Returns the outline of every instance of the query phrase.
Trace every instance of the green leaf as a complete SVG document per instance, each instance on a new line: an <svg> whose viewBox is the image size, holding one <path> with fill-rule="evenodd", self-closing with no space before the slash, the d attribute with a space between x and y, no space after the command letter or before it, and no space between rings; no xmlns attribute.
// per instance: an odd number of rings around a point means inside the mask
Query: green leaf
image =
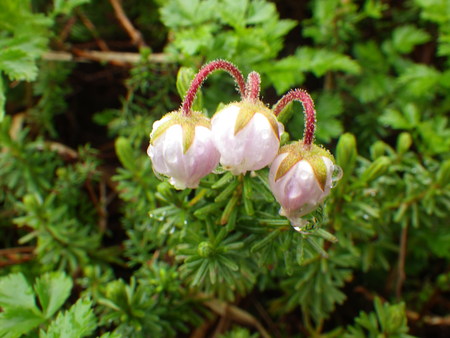
<svg viewBox="0 0 450 338"><path fill-rule="evenodd" d="M324 143L330 142L332 138L338 137L343 131L342 123L338 117L343 113L344 109L344 105L342 100L339 95L332 94L331 92L323 92L316 101L317 121L319 121L317 124L316 135L317 139Z"/></svg>
<svg viewBox="0 0 450 338"><path fill-rule="evenodd" d="M50 323L46 333L41 329L39 337L42 338L57 338L61 337L70 338L78 338L90 335L96 328L96 318L91 307L92 307L92 302L88 299L80 299L67 311L59 313L56 319Z"/></svg>
<svg viewBox="0 0 450 338"><path fill-rule="evenodd" d="M220 8L220 16L224 23L228 24L233 27L236 28L244 27L245 23L245 16L248 5L249 0L242 0L238 1L232 0L222 0Z"/></svg>
<svg viewBox="0 0 450 338"><path fill-rule="evenodd" d="M216 16L218 9L215 0L208 0L204 1L194 0L172 0L170 1L166 1L160 9L160 16L162 21L167 27L176 28L186 26L186 27L201 23L210 20Z"/></svg>
<svg viewBox="0 0 450 338"><path fill-rule="evenodd" d="M174 42L177 47L184 53L189 55L193 55L202 51L210 46L214 43L215 39L213 32L213 26L205 24L201 26L183 30L178 33Z"/></svg>
<svg viewBox="0 0 450 338"><path fill-rule="evenodd" d="M20 308L27 309L32 311L37 310L34 294L32 289L22 273L17 273L13 274L10 274L0 279L0 305L4 310L8 310L10 308Z"/></svg>
<svg viewBox="0 0 450 338"><path fill-rule="evenodd" d="M358 154L357 153L356 143L356 139L354 135L350 133L344 133L339 139L336 150L336 161L339 166L343 169L344 175L344 180L348 179L348 178L352 173L355 166Z"/></svg>
<svg viewBox="0 0 450 338"><path fill-rule="evenodd" d="M7 338L18 337L29 332L33 329L40 325L45 319L39 312L33 311L29 309L22 308L16 307L18 308L10 308L6 311L0 313L0 336ZM18 293L13 295L19 296Z"/></svg>
<svg viewBox="0 0 450 338"><path fill-rule="evenodd" d="M116 332L107 332L105 333L101 336L98 338L122 338L122 335L120 333Z"/></svg>
<svg viewBox="0 0 450 338"><path fill-rule="evenodd" d="M272 18L277 15L276 8L274 4L263 1L251 1L248 8L248 15L246 21L247 24L257 24L266 22Z"/></svg>
<svg viewBox="0 0 450 338"><path fill-rule="evenodd" d="M391 93L394 88L394 80L390 77L385 75L378 70L376 72L372 72L365 74L361 78L358 84L354 89L354 93L359 100L365 103L376 101L381 99Z"/></svg>
<svg viewBox="0 0 450 338"><path fill-rule="evenodd" d="M404 132L400 134L397 139L397 144L396 149L397 151L400 155L406 153L409 149L411 146L413 142L411 134L407 133L408 132Z"/></svg>
<svg viewBox="0 0 450 338"><path fill-rule="evenodd" d="M66 15L71 13L74 8L79 6L90 2L90 0L54 0L54 10L53 14L64 14Z"/></svg>
<svg viewBox="0 0 450 338"><path fill-rule="evenodd" d="M401 53L408 53L412 52L415 46L422 44L429 41L430 37L428 33L412 25L407 25L396 28L393 33L393 45L396 50Z"/></svg>
<svg viewBox="0 0 450 338"><path fill-rule="evenodd" d="M0 315L0 336L5 337L18 337L23 334L28 332L42 323L45 319L44 317L36 306L35 299L32 288L28 283L23 274L17 273L15 274L10 274L0 279L0 305L4 311Z"/></svg>
<svg viewBox="0 0 450 338"><path fill-rule="evenodd" d="M280 95L296 85L301 85L304 81L305 77L302 72L302 67L297 57L293 56L288 56L278 61L272 62L274 61L268 62L262 66L259 66L259 70L264 72L269 78L276 90Z"/></svg>
<svg viewBox="0 0 450 338"><path fill-rule="evenodd" d="M347 55L324 49L316 49L308 47L302 47L297 50L296 54L299 60L299 62L305 70L309 70L319 77L330 71L342 71L351 74L359 74L361 69L358 63Z"/></svg>
<svg viewBox="0 0 450 338"><path fill-rule="evenodd" d="M435 91L435 87L441 79L441 73L434 68L423 64L414 64L407 68L407 70L398 78L398 82L400 86L405 86L413 94L417 96L422 96L429 93L433 93Z"/></svg>
<svg viewBox="0 0 450 338"><path fill-rule="evenodd" d="M34 288L39 300L46 318L50 318L65 302L70 294L73 284L71 278L65 275L63 272L58 271L56 272L47 273L37 279Z"/></svg>
<svg viewBox="0 0 450 338"><path fill-rule="evenodd" d="M406 129L406 130L414 128L415 126L408 121L400 111L388 108L387 108L380 118L379 117L380 122L395 129Z"/></svg>
<svg viewBox="0 0 450 338"><path fill-rule="evenodd" d="M27 53L22 50L16 49L0 49L0 69L12 80L23 80L30 81L35 79L37 75L37 67L34 61Z"/></svg>
<svg viewBox="0 0 450 338"><path fill-rule="evenodd" d="M445 161L441 164L441 165L437 174L437 183L444 187L450 183L450 159Z"/></svg>
<svg viewBox="0 0 450 338"><path fill-rule="evenodd" d="M133 154L134 154L134 152L130 142L127 138L123 137L119 137L116 139L115 146L115 150L118 157L123 166L132 172L136 172L137 168L138 168L136 164L136 159Z"/></svg>
<svg viewBox="0 0 450 338"><path fill-rule="evenodd" d="M391 163L390 159L389 158L385 156L380 156L382 157L377 158L362 174L360 178L360 183L365 183L374 180L384 174L388 169Z"/></svg>
<svg viewBox="0 0 450 338"><path fill-rule="evenodd" d="M5 95L3 82L3 78L0 73L0 122L2 122L5 114L5 107L6 99Z"/></svg>

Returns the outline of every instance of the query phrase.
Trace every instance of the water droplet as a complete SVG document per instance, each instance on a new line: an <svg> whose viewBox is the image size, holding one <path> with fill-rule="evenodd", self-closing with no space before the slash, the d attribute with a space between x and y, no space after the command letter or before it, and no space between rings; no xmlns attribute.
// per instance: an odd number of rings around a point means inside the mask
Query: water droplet
<svg viewBox="0 0 450 338"><path fill-rule="evenodd" d="M270 139L272 135L272 131L270 130L266 131L261 134L261 139L265 141Z"/></svg>
<svg viewBox="0 0 450 338"><path fill-rule="evenodd" d="M335 165L333 166L332 179L332 187L335 187L338 181L342 178L343 174L343 171L341 167L337 165Z"/></svg>
<svg viewBox="0 0 450 338"><path fill-rule="evenodd" d="M369 215L368 214L364 214L363 217L364 220L368 220L369 219Z"/></svg>
<svg viewBox="0 0 450 338"><path fill-rule="evenodd" d="M176 164L178 162L178 158L175 156L168 156L170 157L166 158L167 163L172 164Z"/></svg>
<svg viewBox="0 0 450 338"><path fill-rule="evenodd" d="M300 180L305 181L309 179L310 177L310 173L305 170L304 170L300 172L299 177Z"/></svg>

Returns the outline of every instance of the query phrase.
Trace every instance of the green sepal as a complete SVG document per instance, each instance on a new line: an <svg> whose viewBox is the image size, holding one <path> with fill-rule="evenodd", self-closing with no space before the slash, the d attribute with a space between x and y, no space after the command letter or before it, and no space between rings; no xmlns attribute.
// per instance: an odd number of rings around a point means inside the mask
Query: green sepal
<svg viewBox="0 0 450 338"><path fill-rule="evenodd" d="M326 182L327 178L327 168L325 163L322 157L320 156L316 156L306 160L310 163L310 164L313 170L315 176L317 180L322 191L326 190L325 189Z"/></svg>
<svg viewBox="0 0 450 338"><path fill-rule="evenodd" d="M302 160L306 160L311 165L312 169L322 191L324 191L327 178L327 167L322 157L324 156L330 159L334 164L334 157L325 149L319 146L313 144L309 147L305 147L302 141L298 141L285 146L280 149L279 154L287 153L287 156L282 161L279 166L275 176L275 182L281 178L297 163Z"/></svg>
<svg viewBox="0 0 450 338"><path fill-rule="evenodd" d="M301 153L295 148L299 148L298 143L300 142L297 142L284 146L279 150L279 154L287 153L287 155L282 161L279 166L275 176L275 181L279 180L282 177L297 163L302 160L302 158Z"/></svg>
<svg viewBox="0 0 450 338"><path fill-rule="evenodd" d="M201 126L205 127L209 129L211 128L210 120L200 112L192 111L190 115L185 117L180 110L167 113L163 118L167 118L167 120L163 123L152 133L150 143L153 145L156 139L162 135L172 126L177 124L181 125L182 129L182 137L183 153L185 154L193 143L195 136L195 126Z"/></svg>
<svg viewBox="0 0 450 338"><path fill-rule="evenodd" d="M270 124L275 135L279 140L278 126L277 119L273 112L260 101L242 100L244 101L229 103L231 104L226 105L223 109L236 105L240 108L239 113L237 117L235 126L234 131L234 135L240 132L250 121L256 113L259 113L266 117Z"/></svg>
<svg viewBox="0 0 450 338"><path fill-rule="evenodd" d="M190 123L184 123L186 124L182 124L182 131L183 137L182 135L183 153L185 154L192 144L194 140L195 134L195 128L196 126Z"/></svg>

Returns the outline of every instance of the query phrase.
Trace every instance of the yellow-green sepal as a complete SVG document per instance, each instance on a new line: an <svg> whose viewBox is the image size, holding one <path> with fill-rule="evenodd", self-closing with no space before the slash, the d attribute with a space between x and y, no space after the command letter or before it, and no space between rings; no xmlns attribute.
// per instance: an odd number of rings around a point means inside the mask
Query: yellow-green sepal
<svg viewBox="0 0 450 338"><path fill-rule="evenodd" d="M164 134L171 126L179 124L182 128L182 140L183 152L184 154L188 151L194 140L195 136L195 130L196 126L201 126L205 127L209 129L211 128L210 120L200 112L193 111L189 116L184 116L180 110L167 113L163 118L167 118L165 122L164 122L152 133L150 143L153 145L157 138Z"/></svg>
<svg viewBox="0 0 450 338"><path fill-rule="evenodd" d="M282 161L279 166L275 176L275 182L281 178L297 163L302 160L306 161L311 165L312 169L322 191L324 191L327 179L327 167L322 157L328 157L334 164L334 157L325 149L319 146L313 144L305 147L302 141L298 141L284 146L279 150L279 155L287 152L287 156Z"/></svg>
<svg viewBox="0 0 450 338"><path fill-rule="evenodd" d="M275 178L275 182L281 178L297 163L303 159L301 153L297 150L298 146L298 141L290 144L283 146L279 151L278 155L282 154L287 153L287 155L281 162L276 173Z"/></svg>
<svg viewBox="0 0 450 338"><path fill-rule="evenodd" d="M240 132L250 121L256 113L261 114L267 118L276 137L279 139L278 126L277 119L273 112L260 101L243 100L243 101L231 103L223 108L225 109L229 106L236 105L240 108L235 125L234 131L234 135Z"/></svg>

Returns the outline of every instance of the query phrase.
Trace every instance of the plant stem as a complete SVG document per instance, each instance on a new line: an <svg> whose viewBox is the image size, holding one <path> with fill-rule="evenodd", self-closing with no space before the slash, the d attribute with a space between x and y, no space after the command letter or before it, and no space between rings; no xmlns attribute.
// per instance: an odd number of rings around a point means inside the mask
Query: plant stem
<svg viewBox="0 0 450 338"><path fill-rule="evenodd" d="M259 73L252 71L248 76L247 78L246 89L245 95L247 99L255 101L258 100L260 92L260 87L261 79Z"/></svg>
<svg viewBox="0 0 450 338"><path fill-rule="evenodd" d="M230 62L223 60L216 60L207 64L202 67L194 78L189 88L182 104L182 114L185 116L191 116L191 109L198 90L209 75L213 72L217 70L224 70L231 74L234 78L237 85L242 98L244 97L245 93L245 81L243 76L238 68Z"/></svg>
<svg viewBox="0 0 450 338"><path fill-rule="evenodd" d="M115 14L121 25L125 30L132 40L133 44L137 45L140 48L147 46L140 31L135 28L127 16L122 6L120 1L116 0L109 0L114 10Z"/></svg>
<svg viewBox="0 0 450 338"><path fill-rule="evenodd" d="M286 107L286 105L295 100L301 102L303 106L305 117L305 126L303 138L303 143L305 147L309 148L312 143L314 139L315 126L316 120L315 116L316 114L314 107L314 103L312 99L309 94L305 91L300 89L294 89L285 94L282 98L278 101L273 110L275 115L278 116L282 110Z"/></svg>
<svg viewBox="0 0 450 338"><path fill-rule="evenodd" d="M398 261L398 273L396 285L396 296L399 301L402 297L402 290L403 284L406 278L405 269L406 253L407 249L408 229L408 222L402 228L400 240L400 247Z"/></svg>

